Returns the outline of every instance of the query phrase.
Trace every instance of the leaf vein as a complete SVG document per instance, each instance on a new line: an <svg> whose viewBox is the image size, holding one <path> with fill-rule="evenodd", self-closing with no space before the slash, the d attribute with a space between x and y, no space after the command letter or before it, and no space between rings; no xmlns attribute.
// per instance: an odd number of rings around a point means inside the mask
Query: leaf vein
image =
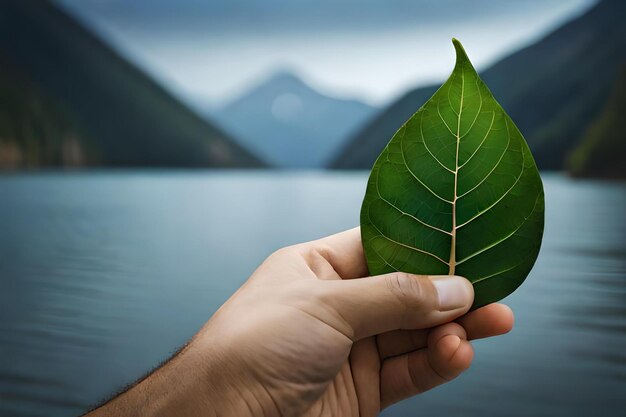
<svg viewBox="0 0 626 417"><path fill-rule="evenodd" d="M443 123L451 135L456 138L457 135L456 135L448 125L444 118L443 117L440 111L440 102L438 99L437 104L437 109L438 115L440 119Z"/></svg>
<svg viewBox="0 0 626 417"><path fill-rule="evenodd" d="M512 189L516 186L522 176L525 169L525 155L526 154L522 153L522 168L520 173L511 187L497 200L491 205L484 210L478 213L468 220L462 224L455 227L458 229L470 223L474 220L490 210L509 194ZM508 121L507 124L506 122L508 132Z"/></svg>
<svg viewBox="0 0 626 417"><path fill-rule="evenodd" d="M442 167L452 173L454 173L454 171L443 164L430 150L426 142L423 132L423 112L420 119L420 135L425 148L427 151L436 162ZM445 120L444 123L445 125Z"/></svg>
<svg viewBox="0 0 626 417"><path fill-rule="evenodd" d="M479 102L479 108L474 119L472 123L465 133L458 138L461 139L465 137L471 131L475 124L479 115L480 115L482 108L483 103L481 90L480 89L478 81L478 77L477 79L476 77L475 82L479 95L480 104Z"/></svg>
<svg viewBox="0 0 626 417"><path fill-rule="evenodd" d="M489 128L486 133L484 137L477 148L474 151L464 163L459 166L459 169L463 168L474 156L482 147L489 134L492 130L493 124L495 120L495 111L492 111L492 120Z"/></svg>
<svg viewBox="0 0 626 417"><path fill-rule="evenodd" d="M466 257L457 263L457 266L470 259L486 251L495 247L504 242L516 234L523 226L536 210L539 199L541 194L540 191L537 195L533 208L530 213L526 216L520 225L508 235L494 242Z"/></svg>
<svg viewBox="0 0 626 417"><path fill-rule="evenodd" d="M400 144L400 153L402 157L404 165L407 170L411 175L414 178L432 194L441 200L450 204L453 204L453 202L444 198L440 196L418 178L415 174L410 168L407 163L405 155L403 148L403 142L406 130L406 128L399 140Z"/></svg>
<svg viewBox="0 0 626 417"><path fill-rule="evenodd" d="M388 205L393 208L399 212L403 215L408 217L416 221L424 226L440 232L451 236L451 233L445 230L441 229L426 222L411 214L404 211L400 208L388 200L383 197L378 189L378 179L377 181L377 193L379 198Z"/></svg>
<svg viewBox="0 0 626 417"><path fill-rule="evenodd" d="M448 263L436 255L427 251L405 244L397 241L388 236L381 231L372 221L369 215L369 210L368 212L368 218L372 226L378 232L380 236L392 243L405 248L421 253L428 255L447 265Z"/></svg>
<svg viewBox="0 0 626 417"><path fill-rule="evenodd" d="M456 71L453 71L449 80L449 83L447 91L447 98L448 104L453 113L457 116L459 116L459 114L457 113L452 105L450 98L450 93L451 87L455 78L457 77Z"/></svg>
<svg viewBox="0 0 626 417"><path fill-rule="evenodd" d="M454 198L452 206L451 249L450 247L449 266L449 275L454 275L456 266L456 242L457 232L456 234L457 227L456 214L457 200L458 178L459 166L458 162L459 158L460 138L460 133L461 117L463 108L464 94L464 72L461 72L461 93L458 117L457 125L456 144L455 161L454 184L454 188L453 192Z"/></svg>
<svg viewBox="0 0 626 417"><path fill-rule="evenodd" d="M512 270L524 264L527 260L531 258L531 255L527 256L523 259L523 260L516 264L510 267L492 274L482 277L476 279L471 281L474 285L478 283L492 278Z"/></svg>
<svg viewBox="0 0 626 417"><path fill-rule="evenodd" d="M484 178L473 187L458 197L459 199L465 196L480 186L483 182L487 180L491 175L498 167L509 149L511 141L510 133L509 133L507 128L507 145L500 156L498 160L492 169L486 174Z"/></svg>
<svg viewBox="0 0 626 417"><path fill-rule="evenodd" d="M381 255L374 249L372 247L372 252L387 265L397 272L399 271L398 268L397 268L391 264ZM366 246L369 246L369 243L374 239L380 236L376 235L368 240Z"/></svg>

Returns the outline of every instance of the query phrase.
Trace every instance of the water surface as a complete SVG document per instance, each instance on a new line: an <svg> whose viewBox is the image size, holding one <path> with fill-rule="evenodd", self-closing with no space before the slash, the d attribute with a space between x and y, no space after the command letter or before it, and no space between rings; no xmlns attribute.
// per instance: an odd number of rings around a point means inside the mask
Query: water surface
<svg viewBox="0 0 626 417"><path fill-rule="evenodd" d="M270 252L282 246L311 239L356 226L367 175L338 173L291 173L120 172L110 173L19 175L0 177L0 416L74 416L146 372L185 342ZM540 257L528 281L506 300L518 315L514 332L496 339L475 342L476 358L472 368L457 381L386 410L386 416L452 415L459 416L531 416L622 415L626 406L626 185L586 181L577 183L557 175L545 176L547 203L546 233Z"/></svg>

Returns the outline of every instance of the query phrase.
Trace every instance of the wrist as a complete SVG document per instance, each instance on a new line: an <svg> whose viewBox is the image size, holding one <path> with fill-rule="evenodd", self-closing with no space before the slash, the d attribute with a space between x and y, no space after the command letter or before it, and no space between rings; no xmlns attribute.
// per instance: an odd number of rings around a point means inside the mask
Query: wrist
<svg viewBox="0 0 626 417"><path fill-rule="evenodd" d="M186 360L194 367L202 370L203 386L206 391L206 399L212 406L211 410L220 416L263 417L279 417L284 415L284 410L280 410L281 400L281 392L289 386L281 381L263 377L268 374L274 375L276 371L269 365L274 354L263 349L258 349L259 339L263 334L259 331L261 320L221 320L219 311L192 340L184 353L188 356Z"/></svg>
<svg viewBox="0 0 626 417"><path fill-rule="evenodd" d="M242 344L233 343L226 343L226 337L209 337L204 328L190 344L184 353L185 366L197 374L194 380L194 397L203 397L202 403L211 410L211 415L225 416L260 417L269 417L275 414L267 412L275 407L273 403L267 404L259 394L258 386L255 382L253 367L247 365L239 350L234 347ZM189 415L200 415L199 413Z"/></svg>

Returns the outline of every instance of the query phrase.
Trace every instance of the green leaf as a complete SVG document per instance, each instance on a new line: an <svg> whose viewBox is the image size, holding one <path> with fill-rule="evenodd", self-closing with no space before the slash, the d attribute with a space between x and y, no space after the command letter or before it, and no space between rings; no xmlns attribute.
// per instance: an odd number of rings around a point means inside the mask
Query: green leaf
<svg viewBox="0 0 626 417"><path fill-rule="evenodd" d="M453 38L456 55L456 64L450 77L436 93L398 130L378 158L371 172L361 211L361 234L370 273L375 275L398 271L420 274L447 274L464 276L473 283L475 291L474 309L501 299L516 289L528 275L537 257L542 239L544 219L544 196L542 183L532 155L522 135L477 74L459 41Z"/></svg>

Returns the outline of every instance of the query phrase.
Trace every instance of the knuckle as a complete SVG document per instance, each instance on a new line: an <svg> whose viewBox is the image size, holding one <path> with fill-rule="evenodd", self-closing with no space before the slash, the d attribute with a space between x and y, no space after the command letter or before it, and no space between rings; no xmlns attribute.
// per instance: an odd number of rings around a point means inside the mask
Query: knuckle
<svg viewBox="0 0 626 417"><path fill-rule="evenodd" d="M304 256L314 251L316 248L311 245L307 243L299 243L283 247L275 251L273 255L283 256L285 255L290 256L297 255Z"/></svg>
<svg viewBox="0 0 626 417"><path fill-rule="evenodd" d="M292 247L307 261L311 260L316 261L321 259L326 260L330 256L332 251L331 248L326 245L322 244L318 244L314 245L310 244L300 244Z"/></svg>
<svg viewBox="0 0 626 417"><path fill-rule="evenodd" d="M428 293L428 289L424 279L413 275L401 272L396 272L386 276L386 280L387 286L392 294L398 298L408 309L414 310L423 306L424 301L427 297Z"/></svg>
<svg viewBox="0 0 626 417"><path fill-rule="evenodd" d="M295 246L287 246L276 250L267 258L270 259L281 259L285 257L291 256L295 251Z"/></svg>

